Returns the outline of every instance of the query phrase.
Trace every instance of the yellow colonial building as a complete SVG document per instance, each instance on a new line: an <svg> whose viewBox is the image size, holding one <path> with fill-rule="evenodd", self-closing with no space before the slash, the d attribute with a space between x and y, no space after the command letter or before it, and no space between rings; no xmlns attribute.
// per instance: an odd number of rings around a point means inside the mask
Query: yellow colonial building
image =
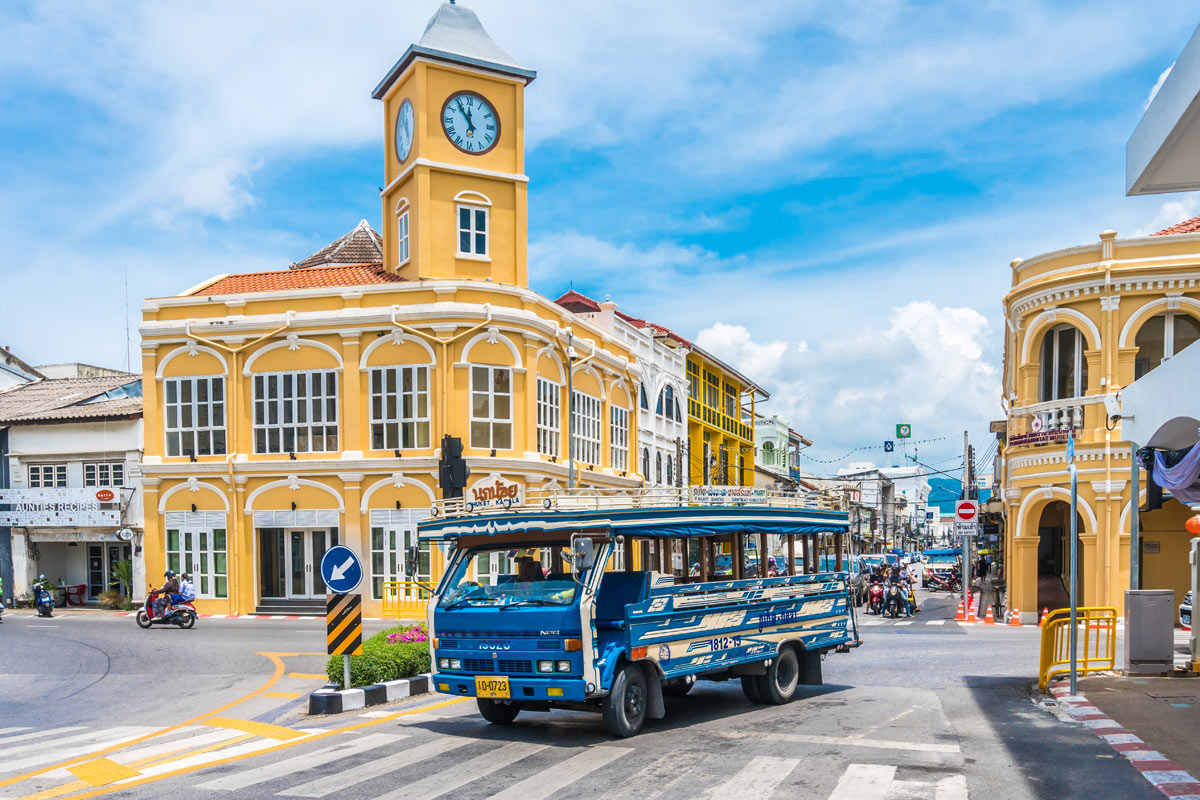
<svg viewBox="0 0 1200 800"><path fill-rule="evenodd" d="M687 358L689 471L692 485L724 485L753 486L755 454L754 417L757 398L768 399L769 395L751 380L695 345L691 345Z"/></svg>
<svg viewBox="0 0 1200 800"><path fill-rule="evenodd" d="M1080 605L1114 606L1123 612L1124 591L1130 587L1131 445L1121 437L1118 396L1122 388L1200 338L1200 226L1186 224L1146 237L1119 239L1115 231L1104 231L1096 242L1012 262L1012 287L1004 300L1006 325L1003 389L1008 415L1003 454L1003 501L1005 516L1005 575L1009 609L1019 608L1024 623L1034 621L1041 608L1063 605L1069 572L1070 482L1065 454L1068 437L1074 437L1079 491L1078 509ZM1188 539L1183 526L1191 511L1168 495L1160 510L1141 514L1141 588L1174 588L1179 602L1187 590ZM1145 471L1139 477L1142 508L1147 503Z"/></svg>
<svg viewBox="0 0 1200 800"><path fill-rule="evenodd" d="M416 524L442 494L438 473L443 435L459 438L470 473L464 499L485 504L568 485L567 414L571 415L575 481L584 486L631 488L642 485L637 462L636 389L640 376L630 351L615 338L527 288L527 212L523 138L524 89L536 74L520 66L489 37L472 11L447 3L374 91L384 108L386 152L382 237L365 224L287 270L216 276L176 296L146 300L143 306L142 341L145 435L146 564L152 577L167 568L193 573L202 613L314 613L323 609L325 592L319 569L320 556L334 543L348 545L368 567L362 591L367 615L379 616L383 582L403 579ZM441 552L426 548L419 553L416 573L426 581L440 571ZM569 346L573 360L573 397L565 397Z"/></svg>

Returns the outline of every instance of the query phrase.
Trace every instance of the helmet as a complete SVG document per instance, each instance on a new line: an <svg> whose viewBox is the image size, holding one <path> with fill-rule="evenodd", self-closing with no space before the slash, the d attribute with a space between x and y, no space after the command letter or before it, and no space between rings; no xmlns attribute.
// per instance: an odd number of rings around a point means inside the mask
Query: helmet
<svg viewBox="0 0 1200 800"><path fill-rule="evenodd" d="M40 581L44 581L45 579L45 575L43 574L39 574L38 579Z"/></svg>
<svg viewBox="0 0 1200 800"><path fill-rule="evenodd" d="M164 574L164 577L169 578L174 576L175 572L171 570L167 570Z"/></svg>

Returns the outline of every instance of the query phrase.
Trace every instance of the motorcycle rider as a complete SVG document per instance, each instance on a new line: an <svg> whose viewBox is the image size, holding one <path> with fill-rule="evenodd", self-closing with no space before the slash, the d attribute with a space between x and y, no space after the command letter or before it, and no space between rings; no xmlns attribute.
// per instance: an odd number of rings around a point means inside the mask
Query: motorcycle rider
<svg viewBox="0 0 1200 800"><path fill-rule="evenodd" d="M906 616L911 617L913 613L913 606L909 599L912 582L906 570L898 566L892 568L888 583L900 586L905 606Z"/></svg>
<svg viewBox="0 0 1200 800"><path fill-rule="evenodd" d="M180 589L180 585L175 572L168 569L164 574L164 584L158 589L159 595L155 601L155 613L156 617L161 617L164 613L165 607L171 602L173 602Z"/></svg>
<svg viewBox="0 0 1200 800"><path fill-rule="evenodd" d="M196 595L191 575L185 573L180 576L180 589L178 595L172 599L172 603L181 602L190 602L195 600Z"/></svg>

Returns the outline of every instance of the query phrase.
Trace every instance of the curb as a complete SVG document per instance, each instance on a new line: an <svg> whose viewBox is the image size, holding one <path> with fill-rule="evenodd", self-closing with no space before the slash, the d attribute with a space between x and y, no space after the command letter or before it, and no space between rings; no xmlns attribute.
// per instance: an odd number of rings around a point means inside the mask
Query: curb
<svg viewBox="0 0 1200 800"><path fill-rule="evenodd" d="M1102 712L1082 695L1070 695L1068 682L1052 682L1048 688L1050 693L1071 718L1089 728L1132 764L1148 782L1168 798L1188 798L1200 796L1200 781Z"/></svg>
<svg viewBox="0 0 1200 800"><path fill-rule="evenodd" d="M309 697L308 715L322 715L335 714L392 701L429 692L430 688L430 674L421 674L408 679L389 681L364 687L339 690L328 686L312 693Z"/></svg>

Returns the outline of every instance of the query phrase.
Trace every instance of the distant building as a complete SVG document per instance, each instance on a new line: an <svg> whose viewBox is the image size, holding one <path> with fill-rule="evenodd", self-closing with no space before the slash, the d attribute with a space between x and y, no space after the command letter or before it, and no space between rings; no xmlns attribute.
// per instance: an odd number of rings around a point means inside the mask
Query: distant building
<svg viewBox="0 0 1200 800"><path fill-rule="evenodd" d="M812 441L794 430L775 415L768 417L757 415L755 419L755 485L780 490L795 490L799 488L799 451L812 445Z"/></svg>

